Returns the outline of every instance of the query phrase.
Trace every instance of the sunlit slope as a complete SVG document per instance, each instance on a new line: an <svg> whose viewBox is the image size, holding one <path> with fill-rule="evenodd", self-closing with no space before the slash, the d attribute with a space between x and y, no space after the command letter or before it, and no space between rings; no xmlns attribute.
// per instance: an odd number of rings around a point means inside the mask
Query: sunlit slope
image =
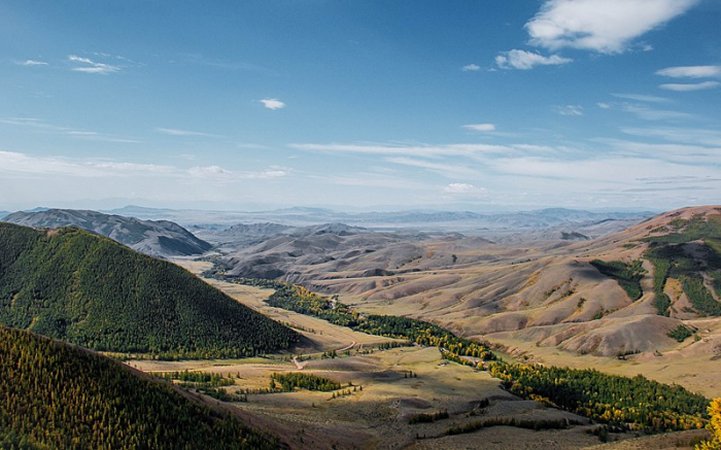
<svg viewBox="0 0 721 450"><path fill-rule="evenodd" d="M118 449L141 448L168 449L192 449L209 448L248 449L279 448L270 438L247 429L238 420L212 410L181 395L168 384L153 381L135 371L105 357L24 331L0 327L0 414L0 448L57 448Z"/></svg>
<svg viewBox="0 0 721 450"><path fill-rule="evenodd" d="M596 240L572 243L542 242L526 246L493 246L463 247L427 246L424 256L410 263L418 270L389 275L361 276L353 273L321 272L307 285L317 290L344 294L344 298L369 311L396 314L406 314L439 323L467 336L500 334L576 352L611 356L641 352L666 351L680 347L694 347L694 351L712 353L716 339L714 324L720 307L721 267L719 260L721 228L721 208L710 206L684 209L663 214L620 232ZM418 266L428 257L447 260L446 264L426 269ZM698 336L681 343L677 340L689 332Z"/></svg>
<svg viewBox="0 0 721 450"><path fill-rule="evenodd" d="M0 224L0 323L16 328L22 328L94 349L106 351L166 353L181 356L237 357L285 349L296 341L297 335L289 329L239 304L221 292L203 282L188 272L170 263L139 254L106 238L76 229L62 229L45 232L9 224Z"/></svg>

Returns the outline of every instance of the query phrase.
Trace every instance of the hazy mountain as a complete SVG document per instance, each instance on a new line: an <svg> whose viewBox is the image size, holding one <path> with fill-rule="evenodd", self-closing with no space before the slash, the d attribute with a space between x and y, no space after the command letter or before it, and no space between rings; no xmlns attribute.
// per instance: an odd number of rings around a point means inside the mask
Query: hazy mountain
<svg viewBox="0 0 721 450"><path fill-rule="evenodd" d="M248 246L259 242L272 236L284 233L290 232L296 228L290 226L267 222L265 223L243 224L238 224L227 228L221 227L193 227L193 229L198 236L222 249L235 249Z"/></svg>
<svg viewBox="0 0 721 450"><path fill-rule="evenodd" d="M36 228L56 228L70 226L81 228L111 238L136 250L149 255L163 257L201 254L209 250L212 245L198 238L178 224L168 221L158 221L142 220L131 217L105 214L93 211L83 210L52 209L33 212L17 212L4 217L3 221Z"/></svg>
<svg viewBox="0 0 721 450"><path fill-rule="evenodd" d="M202 448L211 442L215 448L240 449L276 449L279 445L272 438L250 430L227 413L211 409L187 395L183 395L166 382L156 381L104 356L24 331L0 327L0 402L3 406L0 416L0 448L150 448L157 449Z"/></svg>
<svg viewBox="0 0 721 450"><path fill-rule="evenodd" d="M289 348L298 338L293 331L242 305L174 264L137 253L109 239L74 228L39 230L0 222L0 324L32 331L94 349L107 351L166 353L196 357L239 357Z"/></svg>
<svg viewBox="0 0 721 450"><path fill-rule="evenodd" d="M396 229L411 228L423 231L456 231L473 234L498 232L503 233L538 230L558 226L580 224L589 224L611 219L623 221L638 221L654 215L647 212L593 212L558 208L533 211L485 214L468 211L428 211L368 212L348 213L319 208L292 208L264 211L245 212L239 211L213 211L156 209L130 206L109 212L148 219L167 219L189 226L194 225L216 230L218 225L224 225L224 229L233 224L274 223L289 226L299 227L329 223L343 223L349 225L380 229Z"/></svg>
<svg viewBox="0 0 721 450"><path fill-rule="evenodd" d="M359 227L336 223L291 228L265 238L250 246L242 247L223 256L221 260L230 275L263 278L281 278L297 282L310 282L318 277L362 277L381 274L390 275L480 261L485 258L482 254L474 258L462 259L453 253L464 248L480 248L493 245L490 241L477 237L468 237L455 233L429 233L410 231L381 232ZM432 255L427 250L432 245L435 249Z"/></svg>
<svg viewBox="0 0 721 450"><path fill-rule="evenodd" d="M11 214L10 212L6 211L0 211L0 219L1 219L10 214Z"/></svg>

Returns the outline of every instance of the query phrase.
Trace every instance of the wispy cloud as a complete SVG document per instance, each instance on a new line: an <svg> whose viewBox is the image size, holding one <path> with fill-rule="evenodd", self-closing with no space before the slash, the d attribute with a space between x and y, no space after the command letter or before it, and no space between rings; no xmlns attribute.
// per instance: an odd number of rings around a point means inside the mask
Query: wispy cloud
<svg viewBox="0 0 721 450"><path fill-rule="evenodd" d="M545 56L535 52L516 49L501 53L495 57L495 61L497 66L504 69L511 69L528 70L538 66L559 65L570 63L572 59L557 55Z"/></svg>
<svg viewBox="0 0 721 450"><path fill-rule="evenodd" d="M443 193L458 196L483 196L487 195L487 191L485 188L477 187L475 185L467 183L450 183L443 188Z"/></svg>
<svg viewBox="0 0 721 450"><path fill-rule="evenodd" d="M659 88L672 91L681 92L686 92L704 90L713 89L721 86L721 83L714 81L703 81L705 82L691 83L668 83L659 85Z"/></svg>
<svg viewBox="0 0 721 450"><path fill-rule="evenodd" d="M282 101L279 100L275 98L267 98L259 100L261 104L262 103L265 108L272 110L277 110L282 109L286 107L286 104Z"/></svg>
<svg viewBox="0 0 721 450"><path fill-rule="evenodd" d="M479 65L475 64L469 64L464 66L463 66L461 70L465 72L472 71L478 71L482 68Z"/></svg>
<svg viewBox="0 0 721 450"><path fill-rule="evenodd" d="M415 145L367 144L307 144L290 144L290 147L298 150L330 153L372 155L397 156L403 156L433 158L448 156L469 156L479 154L503 154L520 150L520 147L485 144L465 144L429 145Z"/></svg>
<svg viewBox="0 0 721 450"><path fill-rule="evenodd" d="M622 52L627 49L633 40L684 13L696 4L699 0L546 0L537 14L525 25L532 45L554 50L565 48L581 49L610 54Z"/></svg>
<svg viewBox="0 0 721 450"><path fill-rule="evenodd" d="M621 109L626 112L631 113L642 119L654 121L655 120L666 120L689 119L693 117L691 114L685 112L653 108L645 105L639 104L624 103L620 105Z"/></svg>
<svg viewBox="0 0 721 450"><path fill-rule="evenodd" d="M670 99L663 97L658 96L641 94L625 93L613 93L612 96L623 99L651 103L663 103L670 102Z"/></svg>
<svg viewBox="0 0 721 450"><path fill-rule="evenodd" d="M36 132L57 134L79 139L107 142L126 143L139 143L140 141L136 139L93 131L77 129L69 127L49 123L37 118L25 117L9 117L7 118L0 118L0 124L10 125L27 128Z"/></svg>
<svg viewBox="0 0 721 450"><path fill-rule="evenodd" d="M182 129L172 128L167 128L159 127L154 129L156 132L172 136L191 137L218 137L218 135L202 132Z"/></svg>
<svg viewBox="0 0 721 450"><path fill-rule="evenodd" d="M25 66L47 66L48 64L47 62L38 60L28 59L26 60L17 62L18 65Z"/></svg>
<svg viewBox="0 0 721 450"><path fill-rule="evenodd" d="M143 176L181 178L190 177L231 181L236 180L255 180L274 179L284 177L290 173L289 169L273 166L267 169L256 171L232 171L216 165L202 166L196 166L186 169L174 166L99 159L85 159L43 156L36 156L18 152L0 151L0 173L31 176L36 175L58 175L74 177L96 178L103 177L139 177Z"/></svg>
<svg viewBox="0 0 721 450"><path fill-rule="evenodd" d="M68 60L76 65L70 69L74 71L87 73L107 75L108 74L117 72L121 70L120 66L105 63L97 62L85 57L83 57L76 55L69 55Z"/></svg>
<svg viewBox="0 0 721 450"><path fill-rule="evenodd" d="M707 146L714 146L721 147L721 131L716 129L710 129L666 127L636 128L628 127L621 130L624 133L635 136L661 139L666 141L695 144Z"/></svg>
<svg viewBox="0 0 721 450"><path fill-rule="evenodd" d="M481 132L492 132L496 130L495 124L489 123L480 123L476 124L469 124L463 125L463 128L470 131Z"/></svg>
<svg viewBox="0 0 721 450"><path fill-rule="evenodd" d="M554 108L557 113L564 116L578 117L584 115L584 111L582 106L578 105L564 105L560 106L557 106Z"/></svg>
<svg viewBox="0 0 721 450"><path fill-rule="evenodd" d="M77 177L97 177L118 176L130 174L136 176L145 175L171 174L175 170L171 167L160 165L98 160L81 160L59 157L35 156L18 152L0 151L0 172L33 175L53 174Z"/></svg>
<svg viewBox="0 0 721 450"><path fill-rule="evenodd" d="M450 178L478 176L480 174L477 170L469 168L466 164L458 163L443 163L421 159L405 157L390 157L385 160L394 164L395 164L408 166L428 170Z"/></svg>
<svg viewBox="0 0 721 450"><path fill-rule="evenodd" d="M611 103L602 103L604 109L614 109L633 114L639 118L645 120L654 121L692 119L693 115L685 112L673 110L656 108L646 103L616 102Z"/></svg>
<svg viewBox="0 0 721 450"><path fill-rule="evenodd" d="M701 65L699 66L682 66L670 67L659 70L656 73L657 75L674 78L705 78L721 76L721 66L717 65Z"/></svg>

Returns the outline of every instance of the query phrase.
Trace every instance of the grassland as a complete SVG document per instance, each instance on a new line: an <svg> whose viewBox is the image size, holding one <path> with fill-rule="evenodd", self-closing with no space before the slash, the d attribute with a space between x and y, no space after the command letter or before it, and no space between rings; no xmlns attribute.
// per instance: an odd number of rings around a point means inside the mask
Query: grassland
<svg viewBox="0 0 721 450"><path fill-rule="evenodd" d="M444 360L437 348L415 346L386 349L378 348L399 340L366 341L336 353L336 358L323 357L329 350L347 347L347 337L373 339L379 338L333 325L326 321L266 306L263 301L273 291L249 286L213 281L218 286L249 307L285 318L284 322L297 329L313 326L314 332L300 331L310 342L295 361L288 355L238 360L192 361L129 361L131 365L145 371L158 372L188 369L212 373L221 373L234 379L234 385L227 388L229 393L249 393L246 401L232 403L238 414L248 423L264 427L288 437L289 443L295 448L464 448L484 442L484 448L581 448L599 443L599 438L591 432L599 427L576 415L544 406L536 401L522 400L500 388L499 380L471 368ZM300 370L345 385L351 383L355 388L346 395L302 390L285 393L268 394L260 391L268 388L272 373L296 373ZM513 418L523 424L568 423L567 429L536 431L516 427L498 426L486 427L469 434L447 436L449 430L460 429L483 420L493 423L508 421ZM410 418L423 414L432 414L447 410L449 417L429 423L409 424ZM627 439L633 434L611 434L611 439Z"/></svg>

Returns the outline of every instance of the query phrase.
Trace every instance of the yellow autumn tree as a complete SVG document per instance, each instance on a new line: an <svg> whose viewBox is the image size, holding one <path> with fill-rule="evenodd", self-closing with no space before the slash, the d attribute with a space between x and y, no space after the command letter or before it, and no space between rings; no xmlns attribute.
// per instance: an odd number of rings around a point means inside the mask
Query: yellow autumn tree
<svg viewBox="0 0 721 450"><path fill-rule="evenodd" d="M696 450L721 450L721 398L716 398L711 403L708 409L710 418L709 424L706 426L711 433L711 439L696 446Z"/></svg>

